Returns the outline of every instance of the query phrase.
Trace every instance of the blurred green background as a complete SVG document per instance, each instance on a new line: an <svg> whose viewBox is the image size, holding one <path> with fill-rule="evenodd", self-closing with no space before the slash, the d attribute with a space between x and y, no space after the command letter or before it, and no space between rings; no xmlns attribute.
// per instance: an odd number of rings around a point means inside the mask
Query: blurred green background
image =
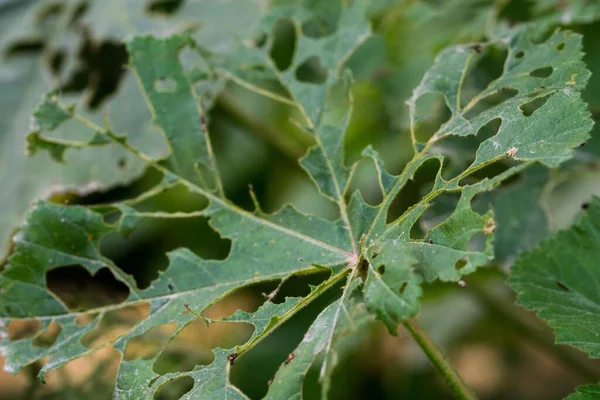
<svg viewBox="0 0 600 400"><path fill-rule="evenodd" d="M246 28L260 17L261 8L283 1L152 0L39 1L0 0L0 130L1 236L3 254L10 254L9 236L17 228L31 200L42 195L55 201L91 205L133 197L154 185L161 177L116 154L84 156L68 153L66 160L80 169L54 165L44 153L26 159L22 152L33 105L48 88L56 88L97 119L109 112L127 114L122 121L129 132L151 135L150 116L138 93L132 93L123 38L133 33L187 31L213 51L226 51L235 38L260 41ZM600 140L596 135L561 170L534 169L507 184L496 194L480 201L482 206L493 205L497 215L522 215L525 226L503 226L499 217L496 263L468 277L465 289L453 284L427 285L419 320L437 342L444 347L460 373L482 399L561 399L581 383L600 380L600 364L569 348L553 345L553 333L532 315L516 307L504 280L515 256L544 237L573 223L582 203L600 191ZM354 111L345 144L347 165L369 144L380 152L389 171L397 174L412 155L405 102L439 51L450 44L483 41L509 25L533 22L541 25L540 37L558 27L583 32L585 59L593 74L585 96L596 119L600 108L600 8L596 1L524 0L372 0L369 13L374 33L346 64L353 74ZM335 207L321 196L297 162L312 140L292 123L289 109L225 81L221 92L206 93L209 128L228 197L242 207L251 208L250 184L264 210L273 212L289 202L302 211L330 218L335 217ZM352 338L335 374L331 399L452 399L451 393L405 330L394 338L377 322ZM143 221L128 238L109 236L102 241L102 252L145 288L167 265L166 251L185 246L204 258L225 258L231 245L210 228L205 217ZM16 376L0 372L0 399L110 399L119 355L108 346L51 373L45 386L35 377L41 365L34 364ZM232 382L253 399L265 395L269 379L298 343L315 316L336 295L332 293L305 309L234 365ZM244 324L206 326L200 322L190 324L169 344L155 368L158 373L188 370L197 364L210 364L212 347L230 347L247 339L252 331ZM48 287L72 307L86 307L122 301L127 290L108 273L91 276L80 267L54 269L48 276ZM499 45L484 52L465 82L465 94L475 93L500 74L506 52ZM210 308L208 315L217 319L239 310L254 311L273 287L265 285L234 293ZM334 31L341 2L330 0L303 1L314 18L302 28L305 35L322 36ZM439 97L431 96L419 102L418 137L427 139L449 115ZM179 187L149 201L145 207L169 211L186 211L201 208L203 201ZM289 20L275 23L272 59L283 69L293 54L295 33ZM100 344L140 319L148 310L133 307L106 319L103 331L85 340ZM436 173L433 164L430 172L424 167L402 192L393 208L398 215L418 200ZM169 339L169 326L149 331L127 348L126 357L147 357ZM449 141L441 150L449 160L448 172L468 164L473 158L478 141ZM371 165L366 162L353 182L371 204L380 200ZM285 296L306 294L324 276L294 277L284 285L275 301L282 301ZM164 387L155 398L176 399L192 384L181 379ZM446 196L420 225L422 229L435 222L456 199ZM312 369L303 388L306 399L318 398L318 368ZM24 322L10 325L11 339L35 333L35 324ZM305 79L319 80L318 65L308 65ZM119 160L109 166L102 157ZM497 172L482 170L476 178ZM144 143L159 151L161 145Z"/></svg>

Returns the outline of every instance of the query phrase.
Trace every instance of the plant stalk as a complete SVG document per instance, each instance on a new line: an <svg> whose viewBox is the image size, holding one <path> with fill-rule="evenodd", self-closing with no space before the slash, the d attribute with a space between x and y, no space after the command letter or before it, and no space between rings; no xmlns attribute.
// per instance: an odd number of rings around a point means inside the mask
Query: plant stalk
<svg viewBox="0 0 600 400"><path fill-rule="evenodd" d="M465 400L477 400L477 397L464 381L453 366L448 358L441 348L437 345L429 335L420 325L415 319L409 318L404 321L403 324L433 364L441 374L453 391L458 399Z"/></svg>

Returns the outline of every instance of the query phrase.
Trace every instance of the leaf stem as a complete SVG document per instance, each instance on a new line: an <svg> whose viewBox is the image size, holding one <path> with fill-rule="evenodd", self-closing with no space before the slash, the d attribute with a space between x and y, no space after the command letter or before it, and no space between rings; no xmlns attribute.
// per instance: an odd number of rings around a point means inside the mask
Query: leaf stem
<svg viewBox="0 0 600 400"><path fill-rule="evenodd" d="M458 399L467 400L476 400L477 396L473 392L467 385L452 365L443 350L438 346L424 329L420 325L415 319L408 318L402 323L440 373L454 392Z"/></svg>

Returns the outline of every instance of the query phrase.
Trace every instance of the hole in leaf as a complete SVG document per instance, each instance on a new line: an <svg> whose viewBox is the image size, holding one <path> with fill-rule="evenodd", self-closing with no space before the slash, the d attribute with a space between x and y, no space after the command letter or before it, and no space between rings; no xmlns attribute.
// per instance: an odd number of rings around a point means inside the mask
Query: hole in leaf
<svg viewBox="0 0 600 400"><path fill-rule="evenodd" d="M55 322L51 322L47 329L43 332L35 337L32 343L35 347L47 348L51 347L57 340L62 330L62 328L59 324Z"/></svg>
<svg viewBox="0 0 600 400"><path fill-rule="evenodd" d="M152 212L153 211L159 211L167 213L174 213L179 212L188 213L204 209L208 203L206 198L195 192L190 191L185 185L177 185L161 192L150 198L136 204L135 208L140 211Z"/></svg>
<svg viewBox="0 0 600 400"><path fill-rule="evenodd" d="M440 168L440 161L437 159L430 159L419 166L414 175L404 186L395 197L388 209L386 223L390 223L394 221L413 205L419 201L422 197L421 195L423 190L427 185L432 185Z"/></svg>
<svg viewBox="0 0 600 400"><path fill-rule="evenodd" d="M382 266L379 266L377 270L380 275L384 275L385 271L385 265L380 265Z"/></svg>
<svg viewBox="0 0 600 400"><path fill-rule="evenodd" d="M444 163L442 170L442 178L446 180L452 179L464 171L471 162L480 143L474 135L464 136L457 136L451 135L436 143L434 147L435 151L438 151L445 156Z"/></svg>
<svg viewBox="0 0 600 400"><path fill-rule="evenodd" d="M94 70L90 73L91 81L96 83L94 92L89 102L90 109L97 109L109 95L115 92L124 77L127 70L126 67L128 60L128 54L123 44L119 42L103 42L99 47L97 54L93 57L93 61L89 65L93 66Z"/></svg>
<svg viewBox="0 0 600 400"><path fill-rule="evenodd" d="M128 62L128 53L123 43L118 42L106 41L99 43L94 42L92 38L86 36L86 40L79 54L79 67L61 88L61 92L66 93L80 92L84 90L90 90L92 94L89 98L88 107L92 109L98 108L102 103L109 96L116 91L125 75L127 70L126 66Z"/></svg>
<svg viewBox="0 0 600 400"><path fill-rule="evenodd" d="M443 124L449 120L451 116L451 112L446 103L443 96L439 93L427 93L417 99L415 107L415 123L414 128L417 141L423 143L430 139L439 129Z"/></svg>
<svg viewBox="0 0 600 400"><path fill-rule="evenodd" d="M320 378L321 374L321 364L317 358L311 365L304 377L302 384L302 388L301 399L308 399L315 398L314 393L321 393L322 389L322 386ZM368 387L371 389L370 396L373 396L372 388ZM351 396L339 397L342 398L352 398Z"/></svg>
<svg viewBox="0 0 600 400"><path fill-rule="evenodd" d="M81 355L62 364L59 369L50 371L45 375L46 385L40 390L36 390L32 396L26 395L26 399L42 399L47 398L45 394L47 390L51 393L57 393L57 399L64 400L83 399L87 400L98 399L110 399L112 393L120 359L120 353L110 345L101 349ZM52 388L59 388L56 392Z"/></svg>
<svg viewBox="0 0 600 400"><path fill-rule="evenodd" d="M447 145L454 149L452 164L452 168L447 168L446 173L442 176L446 179L455 178L460 173L464 172L467 166L471 164L475 158L475 154L481 144L497 134L502 124L501 118L495 118L479 128L476 135L459 138L448 138ZM460 185L472 183L479 179L473 179L473 176L495 176L491 174L480 173L484 169L480 169L468 175L460 181Z"/></svg>
<svg viewBox="0 0 600 400"><path fill-rule="evenodd" d="M276 282L254 285L250 287L236 290L208 307L202 314L204 317L215 320L230 316L238 310L241 310L250 313L256 311L260 305L264 303L265 299L264 294L269 293L277 287Z"/></svg>
<svg viewBox="0 0 600 400"><path fill-rule="evenodd" d="M83 2L79 4L78 4L75 9L72 13L72 17L69 22L69 26L73 26L77 29L76 25L84 15L87 11L89 8L89 3Z"/></svg>
<svg viewBox="0 0 600 400"><path fill-rule="evenodd" d="M484 111L501 104L516 96L519 92L517 90L510 88L501 88L500 90L481 99L474 105L468 110L464 113L464 117L470 120L474 118Z"/></svg>
<svg viewBox="0 0 600 400"><path fill-rule="evenodd" d="M60 72L62 68L65 58L65 52L60 50L56 50L53 54L50 55L50 62L49 60L50 68L51 70L54 75L58 75Z"/></svg>
<svg viewBox="0 0 600 400"><path fill-rule="evenodd" d="M455 268L458 272L459 271L464 268L467 264L467 260L464 258L460 258L462 259L457 260L455 264Z"/></svg>
<svg viewBox="0 0 600 400"><path fill-rule="evenodd" d="M201 82L209 80L209 78L213 78L211 75L208 64L206 62L198 52L188 47L185 47L180 50L178 56L180 63L184 70L186 75L191 82L198 82L207 83L209 86L213 82ZM199 94L203 92L203 90L198 90Z"/></svg>
<svg viewBox="0 0 600 400"><path fill-rule="evenodd" d="M407 282L402 282L401 286L400 284L399 292L402 296L403 295L406 288L407 288L408 284Z"/></svg>
<svg viewBox="0 0 600 400"><path fill-rule="evenodd" d="M41 41L36 41L32 40L28 41L23 40L12 44L6 48L4 52L7 58L14 57L31 54L36 54L41 52L44 47L44 43Z"/></svg>
<svg viewBox="0 0 600 400"><path fill-rule="evenodd" d="M470 203L471 209L481 215L483 215L489 211L492 207L494 198L493 192L480 192L472 198Z"/></svg>
<svg viewBox="0 0 600 400"><path fill-rule="evenodd" d="M539 68L531 72L530 73L529 75L533 77L545 78L549 77L552 73L553 71L553 67L542 67L544 68Z"/></svg>
<svg viewBox="0 0 600 400"><path fill-rule="evenodd" d="M477 252L482 252L485 250L485 246L487 238L484 234L483 232L479 232L474 235L470 239L467 247L468 251Z"/></svg>
<svg viewBox="0 0 600 400"><path fill-rule="evenodd" d="M422 216L417 219L417 220L412 226L410 231L409 236L412 240L417 240L424 239L426 232L422 224L422 220L423 216Z"/></svg>
<svg viewBox="0 0 600 400"><path fill-rule="evenodd" d="M80 314L76 319L76 324L79 326L84 326L90 324L95 321L99 314L97 313L87 313L83 314Z"/></svg>
<svg viewBox="0 0 600 400"><path fill-rule="evenodd" d="M509 26L513 26L518 23L526 21L530 21L534 14L534 6L533 1L529 0L519 0L515 1L511 1L507 2L505 6L500 10L499 20L508 21Z"/></svg>
<svg viewBox="0 0 600 400"><path fill-rule="evenodd" d="M252 44L257 48L263 48L267 43L268 36L266 33L262 32L257 34L255 38L253 39Z"/></svg>
<svg viewBox="0 0 600 400"><path fill-rule="evenodd" d="M117 280L108 268L103 268L96 272L93 276L85 268L80 265L72 265L49 270L46 274L46 279L48 290L58 297L69 309L74 310L94 308L113 304L117 304L125 300L129 294L129 290L125 284Z"/></svg>
<svg viewBox="0 0 600 400"><path fill-rule="evenodd" d="M276 23L273 29L273 43L271 49L270 56L279 71L286 71L291 64L294 56L296 42L296 32L295 27L291 20L287 19L282 19Z"/></svg>
<svg viewBox="0 0 600 400"><path fill-rule="evenodd" d="M537 30L532 30L529 39L531 43L536 44L540 44L547 41L554 34L555 28L555 27L549 24L548 25L543 31Z"/></svg>
<svg viewBox="0 0 600 400"><path fill-rule="evenodd" d="M418 225L423 232L414 232L415 236L413 236L413 231L411 231L411 238L421 238L425 237L421 233L425 232L445 221L455 210L461 194L454 192L444 192L436 197L429 207L419 219L415 225ZM436 244L432 242L431 244Z"/></svg>
<svg viewBox="0 0 600 400"><path fill-rule="evenodd" d="M127 238L115 232L109 234L103 237L100 244L101 253L111 260L125 272L134 276L139 288L146 288L158 277L158 273L167 269L169 262L166 252L182 247L187 248L203 259L224 259L229 253L231 246L231 240L223 239L208 224L208 218L202 217L191 217L189 218L145 218L139 221L136 227ZM199 236L203 240L198 240Z"/></svg>
<svg viewBox="0 0 600 400"><path fill-rule="evenodd" d="M558 51L562 51L563 50L565 46L565 42L563 42L559 43L556 47L556 48Z"/></svg>
<svg viewBox="0 0 600 400"><path fill-rule="evenodd" d="M523 51L519 51L515 54L514 58L516 59L520 59L523 58L524 54L524 52Z"/></svg>
<svg viewBox="0 0 600 400"><path fill-rule="evenodd" d="M558 281L556 283L559 288L567 292L569 292L570 291L568 287L562 283Z"/></svg>
<svg viewBox="0 0 600 400"><path fill-rule="evenodd" d="M508 169L514 167L519 163L517 161L508 159L509 160L503 160L503 162L495 162L484 167L467 176L460 180L459 184L460 186L469 185L473 184L482 180L486 178L490 179L500 174ZM512 177L502 182L507 184L512 181L513 177ZM480 193L475 196L475 198L485 195Z"/></svg>
<svg viewBox="0 0 600 400"><path fill-rule="evenodd" d="M105 212L103 216L104 222L109 225L110 225L118 223L118 222L122 215L122 212L119 210L110 209Z"/></svg>
<svg viewBox="0 0 600 400"><path fill-rule="evenodd" d="M160 375L158 375L156 376L149 381L147 386L150 387L154 384L154 382L160 378Z"/></svg>
<svg viewBox="0 0 600 400"><path fill-rule="evenodd" d="M269 386L268 382L285 361L289 358L289 354L294 352L304 335L319 313L329 304L339 298L341 286L336 285L302 309L253 348L241 358L237 359L231 375L231 383L252 398L264 398Z"/></svg>
<svg viewBox="0 0 600 400"><path fill-rule="evenodd" d="M377 172L374 163L370 159L362 158L357 164L351 181L349 185L349 189L347 193L354 193L355 190L359 190L365 202L370 205L374 206L380 204L383 199L383 195L378 182Z"/></svg>
<svg viewBox="0 0 600 400"><path fill-rule="evenodd" d="M497 79L502 75L505 62L508 55L508 47L495 45L485 47L481 53L472 59L460 90L461 107L463 107L471 101L476 95L489 86L490 83Z"/></svg>
<svg viewBox="0 0 600 400"><path fill-rule="evenodd" d="M313 84L321 84L325 83L328 77L328 72L320 63L318 57L314 56L305 61L297 67L295 75L297 80L303 82Z"/></svg>
<svg viewBox="0 0 600 400"><path fill-rule="evenodd" d="M147 9L148 12L160 14L171 14L177 11L181 6L183 4L183 0L153 0L148 4Z"/></svg>
<svg viewBox="0 0 600 400"><path fill-rule="evenodd" d="M139 322L147 318L150 314L150 303L144 303L125 307L115 310L106 313L95 329L85 335L81 340L81 344L88 348L94 348L106 343L119 337L129 330Z"/></svg>
<svg viewBox="0 0 600 400"><path fill-rule="evenodd" d="M502 124L502 118L495 118L484 125L479 129L475 135L475 137L479 139L480 143L487 140L498 133Z"/></svg>
<svg viewBox="0 0 600 400"><path fill-rule="evenodd" d="M254 330L254 325L247 323L238 323L214 322L207 326L203 320L197 319L188 324L171 339L154 364L153 371L160 374L191 371L196 365L208 365L215 359L212 350L217 347L224 348L230 348L245 343L251 336ZM195 345L190 346L191 342Z"/></svg>
<svg viewBox="0 0 600 400"><path fill-rule="evenodd" d="M194 385L194 379L189 376L182 376L171 380L164 384L160 386L154 395L154 400L175 400L179 399L187 393L193 389Z"/></svg>
<svg viewBox="0 0 600 400"><path fill-rule="evenodd" d="M8 332L8 336L10 341L20 340L33 337L35 335L39 332L41 328L41 324L39 320L33 319L14 319L9 322L7 330Z"/></svg>
<svg viewBox="0 0 600 400"><path fill-rule="evenodd" d="M154 82L154 89L156 92L163 93L171 93L175 92L177 87L177 83L171 78L160 78Z"/></svg>
<svg viewBox="0 0 600 400"><path fill-rule="evenodd" d="M78 193L74 192L68 193L62 193L62 195L67 197L66 201L71 204L86 205L92 205L113 203L118 202L135 197L148 191L162 181L163 177L162 173L153 168L148 168L141 177L127 185L118 186L112 189L105 191L100 191L96 190Z"/></svg>
<svg viewBox="0 0 600 400"><path fill-rule="evenodd" d="M139 358L146 360L154 358L168 342L177 327L177 323L173 322L174 323L164 324L152 328L143 334L135 337L128 342L124 354L124 359L128 361Z"/></svg>
<svg viewBox="0 0 600 400"><path fill-rule="evenodd" d="M528 117L530 116L536 111L543 106L551 95L549 94L550 95L543 96L535 99L529 102L524 104L519 107L523 113L524 116Z"/></svg>
<svg viewBox="0 0 600 400"><path fill-rule="evenodd" d="M480 181L486 178L492 179L493 178L518 164L518 162L511 160L506 160L503 162L497 162L490 164L483 168L479 169L459 183L466 183L470 180L475 181ZM503 184L507 184L513 181L514 176L503 181ZM475 198L482 194L475 195Z"/></svg>
<svg viewBox="0 0 600 400"><path fill-rule="evenodd" d="M154 371L160 374L172 372L183 372L192 370L196 365L208 365L215 359L212 350L217 347L224 348L230 348L236 345L244 343L249 339L254 330L254 326L247 323L235 323L217 322L207 325L202 319L196 319L189 323L172 338L157 359L153 367ZM238 310L253 312L266 300L260 291L269 293L274 289L273 285L266 284L260 284L252 287L234 291L210 306L202 313L205 318L216 320L232 315ZM194 343L193 348L188 345Z"/></svg>
<svg viewBox="0 0 600 400"><path fill-rule="evenodd" d="M323 272L313 273L315 274L293 276L284 282L279 289L276 296L271 301L275 303L280 303L285 301L285 297L304 297L309 294L311 290L310 285L316 286L328 279L331 275L331 271L327 270L323 270Z"/></svg>

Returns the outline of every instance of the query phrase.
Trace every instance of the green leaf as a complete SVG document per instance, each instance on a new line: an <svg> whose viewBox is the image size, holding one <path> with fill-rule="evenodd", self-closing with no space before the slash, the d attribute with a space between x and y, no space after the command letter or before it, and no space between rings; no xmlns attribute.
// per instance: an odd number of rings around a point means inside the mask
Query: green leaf
<svg viewBox="0 0 600 400"><path fill-rule="evenodd" d="M351 191L351 181L358 164L347 165L342 149L352 110L351 77L344 69L349 56L371 35L366 2L354 1L340 7L334 30L314 38L302 27L312 17L307 6L297 2L277 2L258 22L266 37L263 47L247 40L221 56L209 52L189 36L135 36L126 42L131 66L152 119L138 125L147 128L153 122L166 142L166 153L153 153L135 133L147 131L87 117L55 96L43 97L35 115L35 127L29 142L32 151L43 149L72 166L67 155L116 147L144 167L161 172L164 180L138 197L93 208L36 202L15 239L15 250L0 277L0 318L4 325L16 318L38 318L44 332L52 322L62 327L56 341L48 349L34 346L35 337L17 340L1 339L8 369L15 371L44 357L49 360L40 371L41 375L93 350L81 344L85 335L97 328L108 313L147 303L151 309L148 316L110 342L123 355L130 341L161 325L174 324L172 337L201 315L207 308L235 290L261 282L282 281L296 275L328 271L330 276L305 296L276 304L268 301L254 313L237 312L222 321L251 323L256 329L249 341L232 350L216 349L213 363L187 371L159 375L153 367L160 353L146 359L121 359L115 390L115 398L151 398L162 385L183 375L194 378L194 387L184 398L245 397L228 381L232 364L307 304L342 287L341 295L320 313L299 345L277 372L267 394L273 398L300 397L304 375L318 361L324 397L328 392L331 376L347 338L375 316L394 334L399 323L418 312L423 282L457 282L492 259L495 222L492 211L474 212L472 204L477 195L492 190L536 161L554 167L571 156L571 150L586 139L592 123L580 94L590 74L581 61L581 36L567 32L556 32L544 42L533 43L528 27L517 27L491 42L478 46L507 45L509 55L503 74L466 105L460 105L461 83L478 51L471 45L454 46L442 51L407 103L414 123L418 99L428 93L441 93L453 114L425 144L413 136L414 157L399 175L390 174L376 151L367 147L362 158L374 164L382 200L378 205L368 205L360 193ZM199 54L196 67L229 77L235 83L293 108L299 126L313 137L313 145L299 162L322 195L335 205L338 215L330 220L304 214L289 205L274 213L243 209L226 198L220 175L221 166L205 124L205 93L195 85L198 77L185 68L180 58L183 51ZM231 250L224 260L203 259L184 247L168 252L169 266L145 290L97 249L102 238L115 233L127 234L143 219L200 217L208 218L211 227L224 239L231 240ZM128 288L128 297L118 304L73 311L46 288L46 273L52 269L79 264L93 274L105 268ZM450 137L477 136L481 127L496 119L503 121L497 133L482 141L472 157L475 161L451 177L444 172L445 158L434 149ZM425 163L437 164L437 174L430 191L398 217L389 217L395 199ZM281 72L270 57L274 25L280 18L290 18L296 29L296 49L289 67ZM205 208L172 213L140 204L177 186L205 198ZM440 195L456 192L460 199L448 217L417 238L412 229ZM492 107L485 106L484 98L510 86L518 95ZM472 175L483 167L502 161L509 163L498 175L478 180ZM276 93L271 85L260 86L252 73L259 69L283 89ZM543 98L547 102L530 114L520 110L526 103ZM550 66L554 71L543 79L532 72ZM96 316L92 323L79 325L81 316ZM116 223L105 217L114 212L121 213ZM481 107L478 114L469 111Z"/></svg>
<svg viewBox="0 0 600 400"><path fill-rule="evenodd" d="M555 330L557 343L570 345L587 353L593 358L600 358L600 283L600 268L598 262L600 255L600 199L594 198L580 223L544 241L537 247L521 255L512 269L508 283L517 294L517 303L531 310L537 311L538 315ZM572 394L568 399L582 399L593 398L600 392L598 384L577 388L577 394Z"/></svg>
<svg viewBox="0 0 600 400"><path fill-rule="evenodd" d="M600 385L596 384L591 384L589 385L585 385L577 387L576 392L568 396L565 400L593 400L597 399L600 394Z"/></svg>
<svg viewBox="0 0 600 400"><path fill-rule="evenodd" d="M31 127L30 113L41 93L47 89L38 56L17 57L2 66L10 80L0 82L0 88L4 93L15 92L15 96L2 98L2 108L10 118L5 118L0 124L2 135L2 157L4 161L0 168L1 179L6 185L0 200L4 210L0 219L0 238L2 249L6 249L10 232L20 224L32 200L47 197L60 191L79 191L83 194L90 191L104 189L119 184L128 183L142 174L146 167L143 162L89 128L82 128L64 120L71 111L54 106L49 97L45 97L34 118L34 130L25 142L25 135ZM137 145L155 154L160 154L165 144L148 122L150 114L145 108L142 99L133 79L128 79L124 84L119 95L113 102L108 117L114 128L124 133L129 132L128 138ZM86 116L101 122L105 116L102 112L92 113L85 112ZM48 150L54 159L64 161L66 165L54 164L40 149ZM55 128L52 136L43 134L42 128ZM29 154L34 156L30 158L24 156L26 146Z"/></svg>
<svg viewBox="0 0 600 400"><path fill-rule="evenodd" d="M364 290L365 300L371 310L375 312L392 333L397 334L397 328L398 322L409 316L417 314L418 308L418 300L422 293L420 286L421 278L415 272L414 267L419 261L412 256L405 242L398 242L387 245L381 252L372 255L373 260L367 266L368 270Z"/></svg>
<svg viewBox="0 0 600 400"><path fill-rule="evenodd" d="M43 2L20 2L0 14L2 29L0 44L0 92L12 94L0 97L0 104L5 116L0 123L0 160L0 178L4 185L0 201L3 211L0 217L0 252L5 259L11 233L18 227L33 200L48 197L60 192L73 191L83 194L130 182L141 175L145 168L144 163L114 145L91 149L83 148L90 144L94 145L109 144L91 132L87 139L80 129L64 122L72 112L55 106L56 94L50 94L40 103L33 120L34 130L25 143L25 137L32 127L31 112L41 95L54 85L49 78L49 72L41 54L32 53L11 55L7 50L13 45L46 40L53 37L61 27L59 23L49 23L41 18L49 5ZM86 117L102 122L107 115L115 128L124 133L130 132L129 138L140 146L158 153L164 145L158 135L153 135L147 122L150 114L145 107L138 88L133 79L126 79L107 114L103 110L96 112L85 112ZM37 153L38 147L48 150L52 158L65 161L68 166L53 163L47 154ZM54 129L54 137L43 136L41 131ZM77 152L65 151L71 147L79 148ZM35 157L25 157L25 150ZM78 96L70 101L82 101Z"/></svg>
<svg viewBox="0 0 600 400"><path fill-rule="evenodd" d="M600 254L600 200L596 197L589 205L585 218L578 224L544 241L534 249L522 254L512 269L509 284L518 295L517 303L538 312L539 316L555 329L558 343L568 344L588 353L594 358L600 358L600 341L598 337L600 333L600 314L597 310L600 306L599 288L600 270L597 261Z"/></svg>

